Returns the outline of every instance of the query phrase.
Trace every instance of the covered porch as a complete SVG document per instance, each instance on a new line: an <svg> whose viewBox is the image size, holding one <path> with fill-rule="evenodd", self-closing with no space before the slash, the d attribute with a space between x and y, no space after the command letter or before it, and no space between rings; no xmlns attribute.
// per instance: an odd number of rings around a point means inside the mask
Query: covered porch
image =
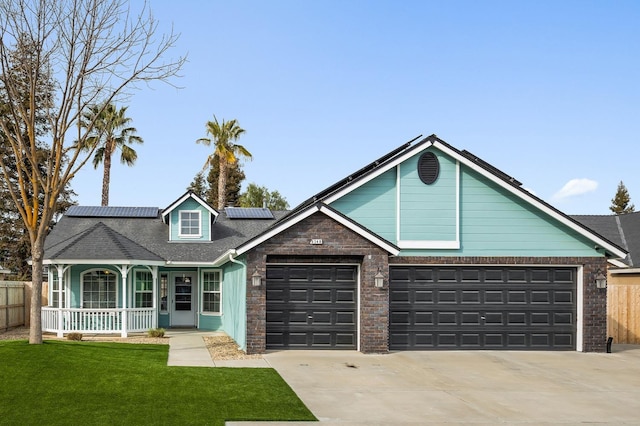
<svg viewBox="0 0 640 426"><path fill-rule="evenodd" d="M95 264L73 263L65 264L51 263L49 271L49 306L42 307L42 332L56 333L59 338L69 333L119 334L122 338L133 332L144 332L158 327L159 299L158 295L159 265L139 264Z"/></svg>

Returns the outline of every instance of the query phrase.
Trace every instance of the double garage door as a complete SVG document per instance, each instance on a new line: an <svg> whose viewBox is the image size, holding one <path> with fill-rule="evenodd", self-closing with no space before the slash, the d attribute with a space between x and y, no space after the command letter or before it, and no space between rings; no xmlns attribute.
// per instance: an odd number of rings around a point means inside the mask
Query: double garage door
<svg viewBox="0 0 640 426"><path fill-rule="evenodd" d="M576 268L472 267L428 266L391 266L390 271L389 294L389 346L390 350L480 349L576 350ZM357 349L357 267L350 265L269 265L267 269L266 318L266 349Z"/></svg>
<svg viewBox="0 0 640 426"><path fill-rule="evenodd" d="M574 350L576 346L576 270L572 268L458 267L444 267L391 267L390 272L390 306L389 345L391 350L480 349Z"/></svg>

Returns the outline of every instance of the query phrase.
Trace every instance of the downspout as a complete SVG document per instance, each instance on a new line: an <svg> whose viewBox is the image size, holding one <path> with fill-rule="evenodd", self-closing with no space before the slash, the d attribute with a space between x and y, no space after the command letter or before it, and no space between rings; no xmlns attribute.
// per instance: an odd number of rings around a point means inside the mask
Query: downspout
<svg viewBox="0 0 640 426"><path fill-rule="evenodd" d="M242 262L237 260L233 257L233 253L229 253L228 257L230 262L238 264L242 266L247 266Z"/></svg>

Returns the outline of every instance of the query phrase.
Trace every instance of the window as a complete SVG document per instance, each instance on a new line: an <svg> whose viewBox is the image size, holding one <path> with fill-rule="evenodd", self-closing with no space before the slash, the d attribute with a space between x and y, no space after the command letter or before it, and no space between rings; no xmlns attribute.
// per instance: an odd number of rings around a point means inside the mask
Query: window
<svg viewBox="0 0 640 426"><path fill-rule="evenodd" d="M51 268L50 273L50 277L49 281L51 294L49 300L50 301L49 306L55 307L59 307L59 291L60 281L58 277L58 272L56 268ZM62 287L62 307L65 308L66 306L66 288Z"/></svg>
<svg viewBox="0 0 640 426"><path fill-rule="evenodd" d="M200 223L200 211L179 211L180 223L180 229L179 234L180 236L195 237L201 236Z"/></svg>
<svg viewBox="0 0 640 426"><path fill-rule="evenodd" d="M203 313L221 314L221 271L204 271L202 281L202 309Z"/></svg>
<svg viewBox="0 0 640 426"><path fill-rule="evenodd" d="M153 306L153 278L150 271L136 271L134 276L135 281L134 288L135 293L134 297L135 301L135 307L142 308L149 308Z"/></svg>
<svg viewBox="0 0 640 426"><path fill-rule="evenodd" d="M116 304L117 294L116 275L109 271L92 271L82 275L82 307L86 309L116 308Z"/></svg>

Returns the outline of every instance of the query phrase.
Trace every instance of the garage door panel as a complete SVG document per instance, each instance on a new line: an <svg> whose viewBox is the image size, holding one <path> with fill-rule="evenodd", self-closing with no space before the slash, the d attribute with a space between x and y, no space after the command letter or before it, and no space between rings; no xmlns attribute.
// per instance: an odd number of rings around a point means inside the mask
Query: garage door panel
<svg viewBox="0 0 640 426"><path fill-rule="evenodd" d="M311 300L313 303L330 302L332 301L332 291L329 289L325 289L321 290L311 290L312 300Z"/></svg>
<svg viewBox="0 0 640 426"><path fill-rule="evenodd" d="M356 303L356 292L355 290L339 289L335 289L335 301L338 303Z"/></svg>
<svg viewBox="0 0 640 426"><path fill-rule="evenodd" d="M433 291L427 290L418 290L414 292L414 298L413 302L415 303L419 303L432 304L434 303Z"/></svg>
<svg viewBox="0 0 640 426"><path fill-rule="evenodd" d="M462 312L461 315L461 325L481 325L483 322L481 314L478 312Z"/></svg>
<svg viewBox="0 0 640 426"><path fill-rule="evenodd" d="M457 298L457 291L453 290L442 290L438 292L438 297L437 299L439 304L455 304L459 303L458 299Z"/></svg>
<svg viewBox="0 0 640 426"><path fill-rule="evenodd" d="M340 325L344 325L355 326L356 322L356 316L355 312L351 311L347 311L349 312L336 312L335 317L335 324Z"/></svg>
<svg viewBox="0 0 640 426"><path fill-rule="evenodd" d="M461 298L460 302L464 304L476 304L480 303L480 296L481 292L478 290L461 290Z"/></svg>
<svg viewBox="0 0 640 426"><path fill-rule="evenodd" d="M576 289L575 270L571 268L548 268L471 267L445 268L426 266L402 267L402 272L396 275L395 266L390 269L390 276L407 277L404 281L390 280L390 348L395 350L415 349L575 349L576 317L575 295ZM437 303L427 304L414 303L418 294L429 293ZM447 281L417 281L416 276L446 277ZM451 280L455 275L457 282Z"/></svg>
<svg viewBox="0 0 640 426"><path fill-rule="evenodd" d="M357 345L356 338L357 267L349 265L267 265L267 303L266 344L268 349L355 349ZM268 277L277 277L273 281Z"/></svg>

